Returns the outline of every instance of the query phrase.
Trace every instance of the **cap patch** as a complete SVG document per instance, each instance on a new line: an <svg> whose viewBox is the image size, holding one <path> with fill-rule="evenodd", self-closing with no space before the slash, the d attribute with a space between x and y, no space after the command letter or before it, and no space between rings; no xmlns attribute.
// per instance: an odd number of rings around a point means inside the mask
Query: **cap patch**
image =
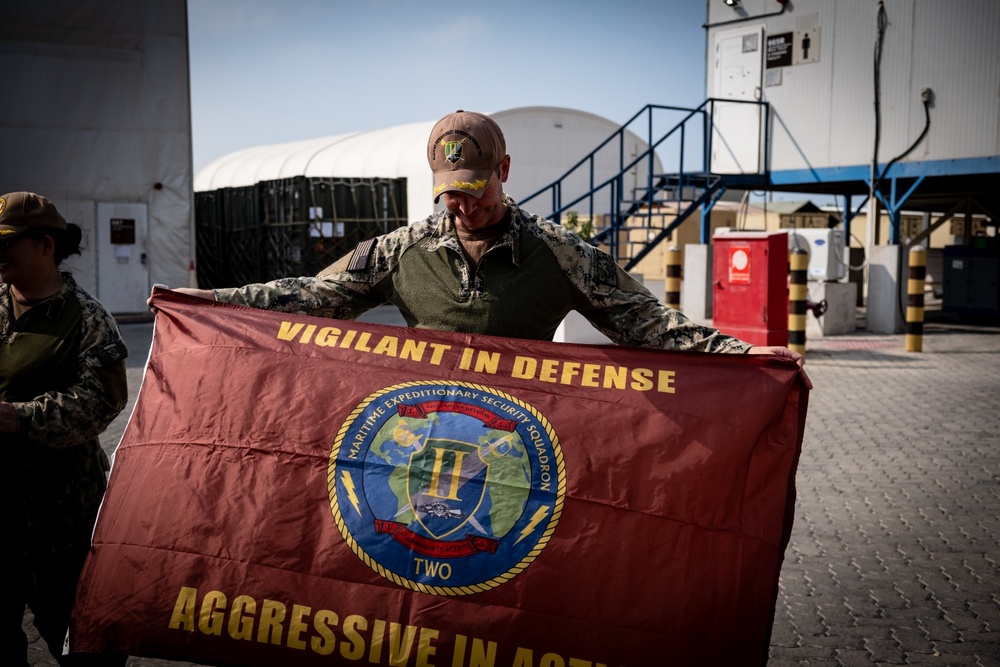
<svg viewBox="0 0 1000 667"><path fill-rule="evenodd" d="M3 214L2 213L6 207L6 199L2 197L0 197L0 214Z"/></svg>
<svg viewBox="0 0 1000 667"><path fill-rule="evenodd" d="M453 164L457 163L462 158L462 146L465 141L455 141L453 140L444 142L445 152L445 157L447 161Z"/></svg>
<svg viewBox="0 0 1000 667"><path fill-rule="evenodd" d="M463 146L466 141L471 141L475 147L478 156L482 157L483 153L482 148L476 138L467 132L459 130L449 130L438 136L431 154L431 160L436 159L436 146L439 145L445 147L445 158L453 164L463 157L464 151ZM452 147L457 144L458 154L454 159L451 153ZM462 137L462 140L444 138L450 135L458 135Z"/></svg>

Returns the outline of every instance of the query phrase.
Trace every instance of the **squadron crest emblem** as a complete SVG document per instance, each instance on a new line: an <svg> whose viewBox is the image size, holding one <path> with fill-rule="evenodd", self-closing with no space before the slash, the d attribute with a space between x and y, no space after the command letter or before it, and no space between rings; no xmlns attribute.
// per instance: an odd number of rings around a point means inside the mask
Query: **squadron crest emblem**
<svg viewBox="0 0 1000 667"><path fill-rule="evenodd" d="M539 555L555 530L565 499L565 468L558 440L548 421L531 406L510 395L479 385L451 382L420 382L397 385L375 392L358 405L337 433L330 457L328 487L332 513L340 531L357 556L380 575L404 587L438 595L462 595L489 590L513 578Z"/></svg>
<svg viewBox="0 0 1000 667"><path fill-rule="evenodd" d="M455 164L463 157L463 148L464 140L460 141L454 140L449 140L447 141L441 141L445 149L445 158L450 164Z"/></svg>

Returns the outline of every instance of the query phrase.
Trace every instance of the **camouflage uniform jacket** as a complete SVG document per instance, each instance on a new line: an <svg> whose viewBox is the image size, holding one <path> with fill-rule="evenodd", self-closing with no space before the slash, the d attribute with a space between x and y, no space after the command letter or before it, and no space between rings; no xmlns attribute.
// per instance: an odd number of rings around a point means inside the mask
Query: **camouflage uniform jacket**
<svg viewBox="0 0 1000 667"><path fill-rule="evenodd" d="M20 433L0 435L6 458L15 465L9 469L5 509L12 505L23 509L7 519L26 522L20 526L32 536L33 548L46 548L45 543L65 541L67 533L88 536L104 489L108 460L97 438L127 404L127 383L124 362L127 352L116 323L103 306L77 285L71 275L64 272L65 284L59 292L31 308L15 321L9 285L0 283L0 400L12 403L21 421Z"/></svg>
<svg viewBox="0 0 1000 667"><path fill-rule="evenodd" d="M320 315L349 320L382 303L396 304L409 326L529 339L551 340L564 317L574 309L617 344L657 348L742 353L751 345L710 328L695 324L678 311L666 307L603 252L561 226L522 211L512 199L504 195L512 218L508 229L485 254L474 270L464 256L450 213L441 210L422 221L360 244L356 250L311 278L289 278L237 288L214 290L218 300L267 309Z"/></svg>

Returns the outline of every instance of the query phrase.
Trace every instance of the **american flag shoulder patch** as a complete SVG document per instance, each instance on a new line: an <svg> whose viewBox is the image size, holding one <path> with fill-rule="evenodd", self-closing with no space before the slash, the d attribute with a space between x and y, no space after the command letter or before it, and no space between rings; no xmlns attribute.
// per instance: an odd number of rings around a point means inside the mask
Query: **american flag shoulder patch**
<svg viewBox="0 0 1000 667"><path fill-rule="evenodd" d="M375 237L359 243L354 250L352 254L347 267L347 271L360 271L367 268L372 253L375 247L376 241Z"/></svg>
<svg viewBox="0 0 1000 667"><path fill-rule="evenodd" d="M118 339L96 350L96 357L101 365L107 365L118 360L125 359L128 355L127 347L122 340Z"/></svg>

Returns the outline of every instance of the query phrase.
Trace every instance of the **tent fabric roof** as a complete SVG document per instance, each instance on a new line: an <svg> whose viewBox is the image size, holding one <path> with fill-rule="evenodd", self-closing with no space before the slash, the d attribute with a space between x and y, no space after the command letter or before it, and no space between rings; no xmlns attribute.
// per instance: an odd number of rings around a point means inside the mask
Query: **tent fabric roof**
<svg viewBox="0 0 1000 667"><path fill-rule="evenodd" d="M343 178L406 179L408 217L412 220L421 219L434 212L433 178L426 161L427 140L436 120L401 125L378 130L334 135L314 139L253 147L226 155L210 163L199 171L194 180L195 193L205 193L227 188L250 187L262 182L299 177L314 178ZM621 127L612 121L590 113L568 108L533 106L489 113L503 128L515 166L504 190L516 199L529 196L563 176L570 167L580 162L592 149L616 134ZM578 169L562 185L563 196L568 199L587 190L591 180L600 184L616 175L620 167L620 155L635 155L645 150L647 143L627 129L621 137L622 145L612 141L596 155L592 174L586 169ZM644 181L646 165L640 165L632 176L637 183ZM593 200L598 209L606 204L600 200L606 193ZM656 174L660 169L659 159L655 158Z"/></svg>
<svg viewBox="0 0 1000 667"><path fill-rule="evenodd" d="M196 192L210 191L228 187L253 186L256 182L301 176L376 177L396 177L412 159L414 143L424 144L434 121L404 125L368 132L349 133L287 143L258 146L235 152L217 159L200 170L195 179L194 188ZM423 160L422 152L416 158Z"/></svg>
<svg viewBox="0 0 1000 667"><path fill-rule="evenodd" d="M395 178L426 173L425 145L436 119L371 131L342 134L286 143L264 145L241 150L218 158L201 169L195 177L194 186L195 193L230 187L245 187L264 181L296 177ZM534 106L515 108L488 114L504 124L509 149L524 133L524 128L544 127L551 118L563 117L576 119L574 127L595 133L587 139L595 143L578 145L579 155L572 155L574 162L599 140L610 136L619 126L609 120L587 112L566 108ZM523 147L516 157L521 164L526 158Z"/></svg>

